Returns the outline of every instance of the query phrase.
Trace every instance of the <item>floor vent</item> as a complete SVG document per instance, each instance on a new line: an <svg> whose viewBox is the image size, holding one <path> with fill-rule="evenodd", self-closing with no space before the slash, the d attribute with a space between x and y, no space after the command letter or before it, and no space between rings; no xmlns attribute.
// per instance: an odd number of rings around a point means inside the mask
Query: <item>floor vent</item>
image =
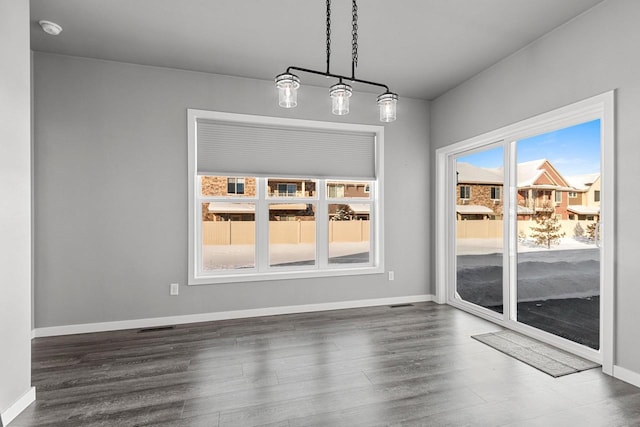
<svg viewBox="0 0 640 427"><path fill-rule="evenodd" d="M391 305L388 307L393 308L412 307L415 305L408 303L406 304L401 304Z"/></svg>
<svg viewBox="0 0 640 427"><path fill-rule="evenodd" d="M175 329L175 326L164 326L160 327L144 328L139 330L138 333L154 332Z"/></svg>

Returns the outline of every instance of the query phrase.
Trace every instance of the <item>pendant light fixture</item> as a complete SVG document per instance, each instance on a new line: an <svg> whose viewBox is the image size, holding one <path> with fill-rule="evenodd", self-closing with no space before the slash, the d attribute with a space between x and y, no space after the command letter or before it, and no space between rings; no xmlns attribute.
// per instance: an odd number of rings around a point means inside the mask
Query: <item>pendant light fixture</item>
<svg viewBox="0 0 640 427"><path fill-rule="evenodd" d="M396 120L396 110L398 95L390 91L387 85L370 81L362 80L355 77L355 71L358 59L358 10L356 0L352 0L352 72L350 77L336 74L330 72L331 37L331 0L326 0L326 72L293 66L289 66L283 74L278 75L275 79L276 86L279 92L279 105L284 108L294 108L297 104L297 91L300 86L300 79L291 72L296 71L320 75L330 78L337 78L338 82L330 87L329 93L332 100L332 113L336 115L344 115L349 113L349 99L352 95L352 87L344 81L382 87L386 91L377 97L380 121L389 122Z"/></svg>

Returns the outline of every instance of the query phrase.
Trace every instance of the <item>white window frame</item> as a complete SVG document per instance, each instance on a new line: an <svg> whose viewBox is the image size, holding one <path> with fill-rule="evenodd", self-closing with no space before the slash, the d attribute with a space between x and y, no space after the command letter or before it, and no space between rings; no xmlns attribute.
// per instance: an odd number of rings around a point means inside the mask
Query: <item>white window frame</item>
<svg viewBox="0 0 640 427"><path fill-rule="evenodd" d="M490 193L493 192L495 196L495 192L498 192L498 196L497 198L491 197L491 200L496 201L500 201L502 198L502 187L500 186L491 186L490 191Z"/></svg>
<svg viewBox="0 0 640 427"><path fill-rule="evenodd" d="M568 192L568 197L571 198L575 198L579 197L576 195L579 193L575 192Z"/></svg>
<svg viewBox="0 0 640 427"><path fill-rule="evenodd" d="M460 188L459 193L463 193L462 192L461 190L464 188L467 188L468 190L469 191L465 191L467 197L462 197L462 195L460 194L460 200L467 200L467 201L471 199L471 185L461 184L459 188Z"/></svg>
<svg viewBox="0 0 640 427"><path fill-rule="evenodd" d="M343 183L327 182L327 198L336 199L344 198L345 190L345 186ZM331 193L330 189L333 189L336 195L333 196L329 193ZM338 195L340 193L343 195Z"/></svg>
<svg viewBox="0 0 640 427"><path fill-rule="evenodd" d="M245 193L245 187L246 183L244 177L227 177L227 194L233 194L235 196L240 195L244 195ZM229 180L231 179L235 180L234 184L234 188L235 192L231 193L228 190L229 184ZM240 179L241 181L243 190L242 193L238 193L238 186Z"/></svg>
<svg viewBox="0 0 640 427"><path fill-rule="evenodd" d="M556 205L560 205L562 202L562 192L557 190L555 190L554 200L556 204Z"/></svg>
<svg viewBox="0 0 640 427"><path fill-rule="evenodd" d="M384 126L379 126L326 122L258 116L188 109L187 113L188 135L188 262L188 285L199 285L257 281L359 275L384 273L384 206L383 201L384 177L383 158L384 148ZM317 180L316 195L310 198L268 197L266 189L268 178L280 177L276 171L268 176L257 176L256 185L256 198L238 197L239 202L255 202L256 242L256 268L252 269L212 271L202 272L201 209L199 205L202 200L197 169L197 156L196 123L198 119L222 120L252 124L263 124L286 127L298 127L322 130L332 130L362 133L367 132L375 134L375 179L361 178L302 176L291 178L310 179ZM294 198L297 203L316 203L316 266L269 267L268 207L269 203L293 202ZM329 264L328 257L328 229L329 225L328 204L337 202L370 203L370 255L368 264ZM369 199L353 198L327 199L326 194L326 182L346 182L354 181L371 181ZM220 176L231 176L228 172ZM234 201L228 197L224 201Z"/></svg>

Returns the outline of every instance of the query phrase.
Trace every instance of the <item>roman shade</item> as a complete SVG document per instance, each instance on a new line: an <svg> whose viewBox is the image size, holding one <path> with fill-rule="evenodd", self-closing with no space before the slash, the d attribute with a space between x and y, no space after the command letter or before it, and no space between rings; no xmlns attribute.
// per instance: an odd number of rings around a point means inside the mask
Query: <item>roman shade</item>
<svg viewBox="0 0 640 427"><path fill-rule="evenodd" d="M304 127L283 126L224 121L198 118L196 122L196 142L197 174L202 175L213 175L218 174L262 176L364 179L375 179L375 133Z"/></svg>

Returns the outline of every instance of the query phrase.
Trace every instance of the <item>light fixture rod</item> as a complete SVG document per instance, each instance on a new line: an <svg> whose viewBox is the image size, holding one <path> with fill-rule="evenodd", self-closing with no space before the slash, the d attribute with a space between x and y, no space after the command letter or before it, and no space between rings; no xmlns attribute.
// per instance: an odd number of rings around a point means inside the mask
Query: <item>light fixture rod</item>
<svg viewBox="0 0 640 427"><path fill-rule="evenodd" d="M376 86L384 88L387 92L391 92L390 91L387 85L370 81L355 78L336 74L325 72L294 66L288 66L286 73L289 74L293 70L334 78L342 79L353 82Z"/></svg>
<svg viewBox="0 0 640 427"><path fill-rule="evenodd" d="M357 9L358 11L356 0L352 0L352 80L355 80L355 70L357 66L358 60L358 23L357 25L358 18Z"/></svg>
<svg viewBox="0 0 640 427"><path fill-rule="evenodd" d="M331 43L331 0L327 0L326 3L326 60L326 64L327 68L326 73L329 74L330 72L330 59L331 51L330 47Z"/></svg>

